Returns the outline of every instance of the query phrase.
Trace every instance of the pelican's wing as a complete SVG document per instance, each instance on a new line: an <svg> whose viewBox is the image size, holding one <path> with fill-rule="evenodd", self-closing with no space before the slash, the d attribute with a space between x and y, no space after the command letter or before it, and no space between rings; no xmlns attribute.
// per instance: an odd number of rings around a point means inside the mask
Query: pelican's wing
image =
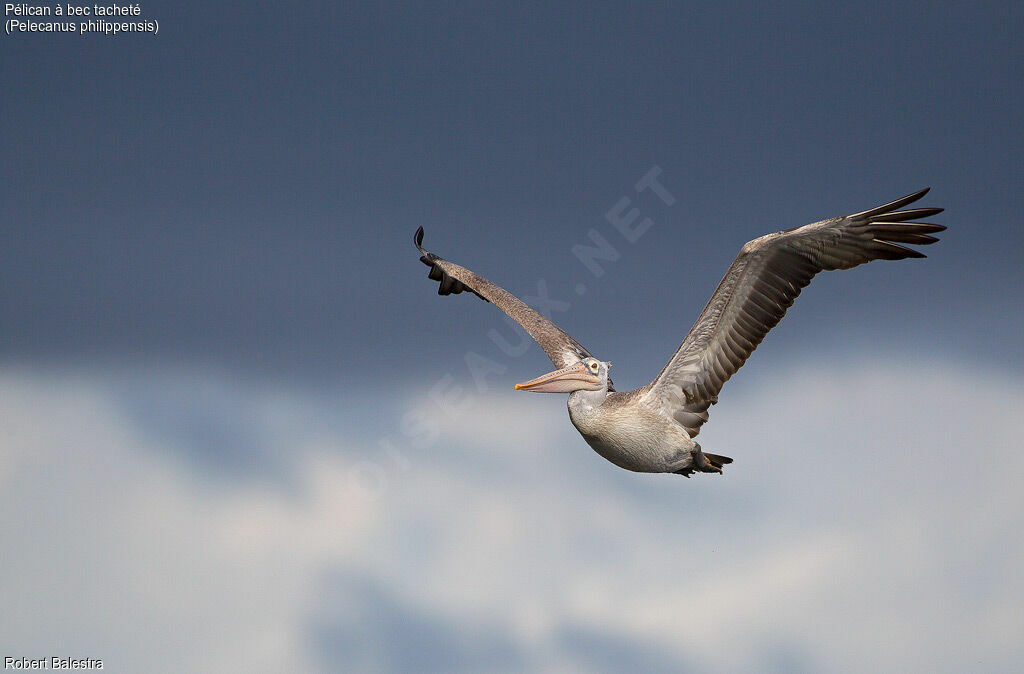
<svg viewBox="0 0 1024 674"><path fill-rule="evenodd" d="M908 222L940 213L940 208L898 209L923 197L928 188L889 203L866 211L767 235L746 243L683 342L660 374L648 387L646 399L661 405L694 437L708 417L707 409L715 403L722 386L743 364L768 332L776 325L814 275L824 270L846 269L877 259L895 260L926 256L899 243L929 245L939 239L929 235L944 230L942 225Z"/></svg>
<svg viewBox="0 0 1024 674"><path fill-rule="evenodd" d="M423 228L419 227L413 240L422 255L420 261L431 268L428 277L439 282L438 295L457 294L468 290L484 300L493 303L521 326L539 344L555 366L559 368L570 366L591 355L583 346L545 317L502 288L469 270L426 251L422 246Z"/></svg>

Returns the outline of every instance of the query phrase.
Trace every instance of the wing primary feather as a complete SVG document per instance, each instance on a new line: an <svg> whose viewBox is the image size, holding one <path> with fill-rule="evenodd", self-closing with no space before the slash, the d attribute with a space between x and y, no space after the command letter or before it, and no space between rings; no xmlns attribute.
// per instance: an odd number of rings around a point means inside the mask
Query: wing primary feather
<svg viewBox="0 0 1024 674"><path fill-rule="evenodd" d="M943 212L943 208L919 208L902 211L887 212L870 219L873 220L877 219L891 222L900 222L933 216Z"/></svg>
<svg viewBox="0 0 1024 674"><path fill-rule="evenodd" d="M883 205L847 216L852 219L860 219L895 210L918 200L924 196L930 191L930 186L918 191Z"/></svg>
<svg viewBox="0 0 1024 674"><path fill-rule="evenodd" d="M889 231L879 231L875 230L875 239L883 239L890 242L906 243L918 245L929 245L938 241L938 238L930 235L913 232Z"/></svg>
<svg viewBox="0 0 1024 674"><path fill-rule="evenodd" d="M894 230L898 228L904 231L919 233L936 233L944 231L948 228L942 225L929 223L916 223L881 221L876 221L864 226L874 231L883 231L890 226Z"/></svg>
<svg viewBox="0 0 1024 674"><path fill-rule="evenodd" d="M872 239L876 244L898 252L899 257L892 258L890 259L917 258L925 258L926 255L918 251L890 242L877 239Z"/></svg>

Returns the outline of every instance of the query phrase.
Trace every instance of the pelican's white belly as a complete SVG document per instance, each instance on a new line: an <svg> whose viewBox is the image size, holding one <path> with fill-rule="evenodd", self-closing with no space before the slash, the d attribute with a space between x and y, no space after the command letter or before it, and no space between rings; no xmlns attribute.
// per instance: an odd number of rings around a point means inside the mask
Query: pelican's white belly
<svg viewBox="0 0 1024 674"><path fill-rule="evenodd" d="M680 425L655 411L639 405L602 405L590 396L574 394L570 396L568 408L571 421L587 442L598 454L619 467L636 472L672 472L689 466L691 461L691 451L695 444Z"/></svg>

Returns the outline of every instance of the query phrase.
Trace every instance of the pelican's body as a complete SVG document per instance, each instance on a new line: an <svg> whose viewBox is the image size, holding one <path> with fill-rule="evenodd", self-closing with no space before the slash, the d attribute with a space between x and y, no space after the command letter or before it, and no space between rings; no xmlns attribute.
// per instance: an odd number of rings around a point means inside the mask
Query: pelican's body
<svg viewBox="0 0 1024 674"><path fill-rule="evenodd" d="M647 405L636 391L624 393L601 391L576 391L569 394L568 407L570 419L589 445L601 456L619 467L636 472L679 472L692 468L696 444L674 419Z"/></svg>
<svg viewBox="0 0 1024 674"><path fill-rule="evenodd" d="M877 259L896 260L924 255L899 243L926 245L938 240L930 234L944 230L944 226L910 221L942 212L938 208L898 209L922 197L927 189L869 210L763 236L745 244L681 345L652 383L630 392L616 392L608 374L610 363L596 359L574 339L510 293L465 268L423 250L421 227L414 238L423 262L431 267L430 278L440 282L439 295L456 294L468 291L497 306L523 327L540 345L558 369L514 387L518 390L569 394L568 409L572 423L596 452L617 466L636 472L673 473L720 472L733 459L704 452L694 440L724 384L742 365L771 328L775 326L814 275L825 270L845 269Z"/></svg>

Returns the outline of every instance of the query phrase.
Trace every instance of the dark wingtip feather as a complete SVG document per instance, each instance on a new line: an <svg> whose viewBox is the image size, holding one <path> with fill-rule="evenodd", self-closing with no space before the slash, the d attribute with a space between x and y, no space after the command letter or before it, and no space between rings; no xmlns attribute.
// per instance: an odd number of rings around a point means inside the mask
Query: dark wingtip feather
<svg viewBox="0 0 1024 674"><path fill-rule="evenodd" d="M875 238L874 241L877 246L876 250L881 258L885 259L896 260L908 258L925 258L926 255L916 250L885 240Z"/></svg>
<svg viewBox="0 0 1024 674"><path fill-rule="evenodd" d="M878 214L870 217L871 221L882 220L890 222L899 222L921 218L929 217L944 212L943 208L932 207L928 208L919 208L902 211L892 211Z"/></svg>
<svg viewBox="0 0 1024 674"><path fill-rule="evenodd" d="M943 225L930 223L904 222L877 220L863 226L870 228L875 231L885 231L887 229L897 228L901 230L917 233L935 233L944 231L948 228Z"/></svg>
<svg viewBox="0 0 1024 674"><path fill-rule="evenodd" d="M940 231L945 228L931 224L874 222L866 226L872 234L874 239L894 243L905 243L919 245L928 245L939 241L938 237L930 236L929 233Z"/></svg>
<svg viewBox="0 0 1024 674"><path fill-rule="evenodd" d="M896 200L880 206L857 213L853 214L848 217L855 218L866 218L893 211L906 205L914 202L920 199L930 191L930 186L915 192L907 195Z"/></svg>
<svg viewBox="0 0 1024 674"><path fill-rule="evenodd" d="M936 237L925 234L920 234L912 232L908 232L901 234L890 234L882 237L889 241L919 245L929 245L937 242L941 240Z"/></svg>
<svg viewBox="0 0 1024 674"><path fill-rule="evenodd" d="M420 260L426 265L429 266L434 267L434 262L437 258L437 256L425 250L422 246L422 242L424 234L424 230L422 226L420 226L414 235L414 243L421 254ZM434 281L439 279L431 277ZM440 273L439 268L437 273Z"/></svg>
<svg viewBox="0 0 1024 674"><path fill-rule="evenodd" d="M438 256L425 250L422 246L422 242L425 231L421 225L414 234L414 243L421 254L420 261L429 267L428 278L439 283L438 294L442 295L459 294L465 291L469 291L486 302L490 301L483 297L479 292L446 273L439 262L444 262Z"/></svg>

